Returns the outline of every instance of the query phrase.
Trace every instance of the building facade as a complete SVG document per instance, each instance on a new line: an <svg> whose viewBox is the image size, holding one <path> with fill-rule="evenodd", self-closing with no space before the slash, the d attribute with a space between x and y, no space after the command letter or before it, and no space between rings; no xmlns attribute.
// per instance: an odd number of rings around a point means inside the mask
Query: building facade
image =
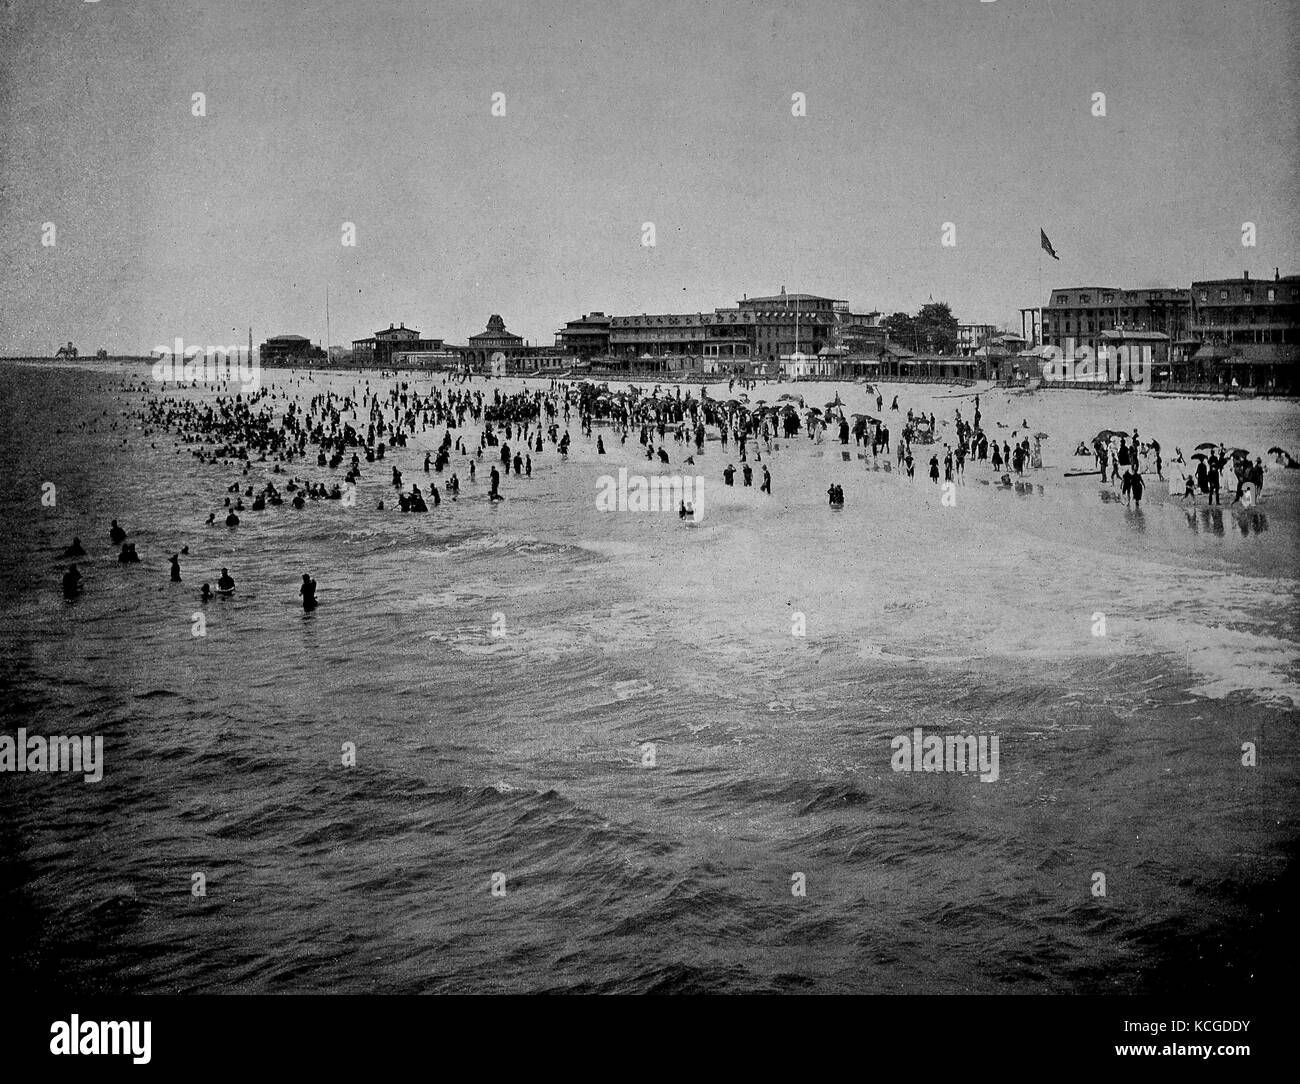
<svg viewBox="0 0 1300 1084"><path fill-rule="evenodd" d="M377 331L372 337L353 340L353 362L361 367L389 367L396 353L427 352L437 352L443 348L443 339L424 339L416 329L405 329L404 323L397 328L390 324L389 329Z"/></svg>
<svg viewBox="0 0 1300 1084"><path fill-rule="evenodd" d="M563 329L556 333L555 344L557 350L577 358L588 359L608 356L610 352L610 341L611 319L602 312L591 312L576 320L568 321Z"/></svg>
<svg viewBox="0 0 1300 1084"><path fill-rule="evenodd" d="M295 362L325 360L326 356L324 349L314 345L304 336L288 334L268 338L259 348L259 361L263 364L274 364L282 362Z"/></svg>
<svg viewBox="0 0 1300 1084"><path fill-rule="evenodd" d="M736 305L707 312L608 316L598 311L568 322L556 335L556 347L577 358L593 360L607 368L656 372L690 371L745 375L775 375L784 360L796 355L819 359L818 370L840 362L823 360L858 357L873 353L886 341L886 330L879 325L879 313L852 313L845 301L809 294L790 294L783 291L776 295L742 298Z"/></svg>
<svg viewBox="0 0 1300 1084"><path fill-rule="evenodd" d="M1065 350L1071 341L1076 349L1087 348L1095 352L1108 343L1102 333L1109 331L1161 333L1172 343L1186 337L1190 325L1191 301L1188 291L1174 288L1131 290L1105 286L1065 288L1053 290L1049 302L1041 309L1041 344Z"/></svg>
<svg viewBox="0 0 1300 1084"><path fill-rule="evenodd" d="M1187 366L1194 379L1283 391L1297 388L1296 368L1300 358L1300 275L1280 276L1276 271L1273 280L1253 280L1246 272L1241 278L1194 281L1191 288L1193 312L1189 338L1196 344L1194 352L1188 351Z"/></svg>
<svg viewBox="0 0 1300 1084"><path fill-rule="evenodd" d="M458 348L464 362L472 368L485 368L490 366L495 355L501 354L508 361L520 359L529 351L522 337L509 332L499 314L491 315L484 331L469 337L466 347Z"/></svg>
<svg viewBox="0 0 1300 1084"><path fill-rule="evenodd" d="M958 324L956 350L958 356L965 357L971 356L990 339L999 334L996 325L984 324Z"/></svg>

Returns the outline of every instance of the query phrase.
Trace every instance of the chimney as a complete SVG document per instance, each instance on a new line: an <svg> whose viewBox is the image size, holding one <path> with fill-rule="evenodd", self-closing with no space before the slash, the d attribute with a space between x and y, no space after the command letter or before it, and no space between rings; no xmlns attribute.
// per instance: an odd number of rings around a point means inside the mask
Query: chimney
<svg viewBox="0 0 1300 1084"><path fill-rule="evenodd" d="M1243 281L1249 282L1249 271L1243 271Z"/></svg>
<svg viewBox="0 0 1300 1084"><path fill-rule="evenodd" d="M1275 268L1275 281L1279 281L1280 277L1278 268Z"/></svg>

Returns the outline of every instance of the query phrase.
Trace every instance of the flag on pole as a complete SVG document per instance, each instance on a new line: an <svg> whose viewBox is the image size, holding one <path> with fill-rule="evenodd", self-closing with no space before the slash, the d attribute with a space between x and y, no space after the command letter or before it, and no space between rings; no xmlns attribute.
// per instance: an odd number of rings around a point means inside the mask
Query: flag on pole
<svg viewBox="0 0 1300 1084"><path fill-rule="evenodd" d="M1041 246L1052 258L1060 260L1045 232L1040 227Z"/></svg>

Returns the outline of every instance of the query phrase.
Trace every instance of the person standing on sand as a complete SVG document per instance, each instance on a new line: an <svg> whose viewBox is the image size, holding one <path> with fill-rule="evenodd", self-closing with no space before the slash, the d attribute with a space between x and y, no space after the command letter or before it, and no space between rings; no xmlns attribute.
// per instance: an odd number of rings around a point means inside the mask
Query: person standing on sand
<svg viewBox="0 0 1300 1084"><path fill-rule="evenodd" d="M771 494L771 477L768 469L765 465L763 468L763 481L760 487L760 492Z"/></svg>
<svg viewBox="0 0 1300 1084"><path fill-rule="evenodd" d="M1134 470L1130 480L1130 489L1134 504L1134 509L1140 511L1140 505L1144 487L1141 475L1138 471Z"/></svg>
<svg viewBox="0 0 1300 1084"><path fill-rule="evenodd" d="M1257 457L1254 466L1249 469L1248 476L1248 481L1256 486L1256 500L1262 496L1262 488L1264 480L1264 474L1266 469L1263 464L1261 458Z"/></svg>

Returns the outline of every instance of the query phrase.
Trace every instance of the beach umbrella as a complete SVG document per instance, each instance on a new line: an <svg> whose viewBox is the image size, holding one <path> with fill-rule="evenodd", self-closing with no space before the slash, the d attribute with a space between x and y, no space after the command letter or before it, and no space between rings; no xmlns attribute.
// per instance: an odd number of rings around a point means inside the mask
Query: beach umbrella
<svg viewBox="0 0 1300 1084"><path fill-rule="evenodd" d="M819 415L823 413L821 409L816 407L811 407L813 408L809 408L807 412L811 415Z"/></svg>
<svg viewBox="0 0 1300 1084"><path fill-rule="evenodd" d="M1242 448L1234 448L1231 453L1232 458L1236 459L1241 458L1250 458L1250 452Z"/></svg>
<svg viewBox="0 0 1300 1084"><path fill-rule="evenodd" d="M1206 442L1197 445L1196 450L1214 449L1219 446L1213 442Z"/></svg>
<svg viewBox="0 0 1300 1084"><path fill-rule="evenodd" d="M1113 436L1124 436L1128 435L1122 431L1111 429L1102 429L1096 436L1095 440L1107 441Z"/></svg>
<svg viewBox="0 0 1300 1084"><path fill-rule="evenodd" d="M1267 454L1272 455L1289 455L1282 447L1274 446L1269 448Z"/></svg>
<svg viewBox="0 0 1300 1084"><path fill-rule="evenodd" d="M1034 434L1035 439L1049 439L1050 435L1044 432L1039 432Z"/></svg>
<svg viewBox="0 0 1300 1084"><path fill-rule="evenodd" d="M1195 460L1206 460L1207 458L1206 454L1202 452L1197 452L1192 454L1191 458Z"/></svg>

